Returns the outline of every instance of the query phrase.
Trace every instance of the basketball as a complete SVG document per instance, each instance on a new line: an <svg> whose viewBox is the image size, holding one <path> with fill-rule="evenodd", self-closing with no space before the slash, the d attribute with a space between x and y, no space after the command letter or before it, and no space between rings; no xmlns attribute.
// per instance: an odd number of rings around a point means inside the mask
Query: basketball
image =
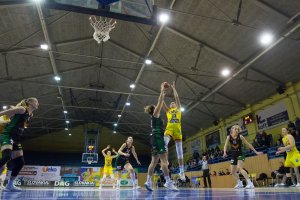
<svg viewBox="0 0 300 200"><path fill-rule="evenodd" d="M163 84L165 89L168 89L170 86L171 85L167 82L164 82Z"/></svg>

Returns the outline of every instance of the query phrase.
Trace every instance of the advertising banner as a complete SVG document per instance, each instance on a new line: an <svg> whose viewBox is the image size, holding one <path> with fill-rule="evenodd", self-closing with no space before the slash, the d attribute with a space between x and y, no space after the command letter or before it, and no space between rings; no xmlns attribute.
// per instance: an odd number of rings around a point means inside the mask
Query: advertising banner
<svg viewBox="0 0 300 200"><path fill-rule="evenodd" d="M282 124L287 122L289 120L288 113L283 101L281 101L273 105L269 106L264 109L257 112L256 115L256 117L259 131L260 130L266 130Z"/></svg>

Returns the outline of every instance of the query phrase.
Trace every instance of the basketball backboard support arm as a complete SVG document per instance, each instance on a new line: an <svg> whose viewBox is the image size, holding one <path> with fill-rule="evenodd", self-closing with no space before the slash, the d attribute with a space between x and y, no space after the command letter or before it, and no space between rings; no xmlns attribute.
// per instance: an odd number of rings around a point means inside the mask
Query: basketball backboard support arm
<svg viewBox="0 0 300 200"><path fill-rule="evenodd" d="M145 18L136 16L126 15L126 14L110 12L104 9L98 9L98 10L90 8L85 8L71 5L58 3L54 0L48 0L44 2L44 6L47 8L61 10L86 14L111 18L115 19L119 19L121 20L134 22L143 24L152 25L157 25L157 21L155 18L156 8L157 7L153 6L153 13L152 18Z"/></svg>

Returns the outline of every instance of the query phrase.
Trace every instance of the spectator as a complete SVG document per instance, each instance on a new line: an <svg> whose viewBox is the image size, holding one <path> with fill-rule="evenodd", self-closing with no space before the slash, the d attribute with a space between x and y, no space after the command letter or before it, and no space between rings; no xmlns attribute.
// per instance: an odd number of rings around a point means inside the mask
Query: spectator
<svg viewBox="0 0 300 200"><path fill-rule="evenodd" d="M295 121L295 127L297 132L300 132L300 119L297 117Z"/></svg>
<svg viewBox="0 0 300 200"><path fill-rule="evenodd" d="M277 146L283 146L282 138L283 138L280 133L280 136L278 140L277 141Z"/></svg>
<svg viewBox="0 0 300 200"><path fill-rule="evenodd" d="M226 169L226 175L230 175L230 173L229 169Z"/></svg>
<svg viewBox="0 0 300 200"><path fill-rule="evenodd" d="M255 138L257 142L259 145L259 147L266 147L267 145L267 134L263 131L262 131L258 133L257 134Z"/></svg>
<svg viewBox="0 0 300 200"><path fill-rule="evenodd" d="M294 123L291 121L289 121L288 128L292 130L293 132L296 131L296 127Z"/></svg>

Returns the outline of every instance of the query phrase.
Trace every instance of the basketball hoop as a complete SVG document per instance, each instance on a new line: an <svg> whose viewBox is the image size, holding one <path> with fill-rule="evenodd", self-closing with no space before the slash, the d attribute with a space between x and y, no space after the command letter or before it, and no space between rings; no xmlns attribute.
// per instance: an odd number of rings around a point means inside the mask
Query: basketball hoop
<svg viewBox="0 0 300 200"><path fill-rule="evenodd" d="M90 164L93 162L93 157L87 157L87 163Z"/></svg>
<svg viewBox="0 0 300 200"><path fill-rule="evenodd" d="M103 41L105 42L109 40L110 38L109 34L111 30L115 28L116 21L112 21L112 19L105 18L99 17L99 19L96 18L96 16L92 16L89 18L91 26L93 27L95 31L93 35L93 37L99 44Z"/></svg>

